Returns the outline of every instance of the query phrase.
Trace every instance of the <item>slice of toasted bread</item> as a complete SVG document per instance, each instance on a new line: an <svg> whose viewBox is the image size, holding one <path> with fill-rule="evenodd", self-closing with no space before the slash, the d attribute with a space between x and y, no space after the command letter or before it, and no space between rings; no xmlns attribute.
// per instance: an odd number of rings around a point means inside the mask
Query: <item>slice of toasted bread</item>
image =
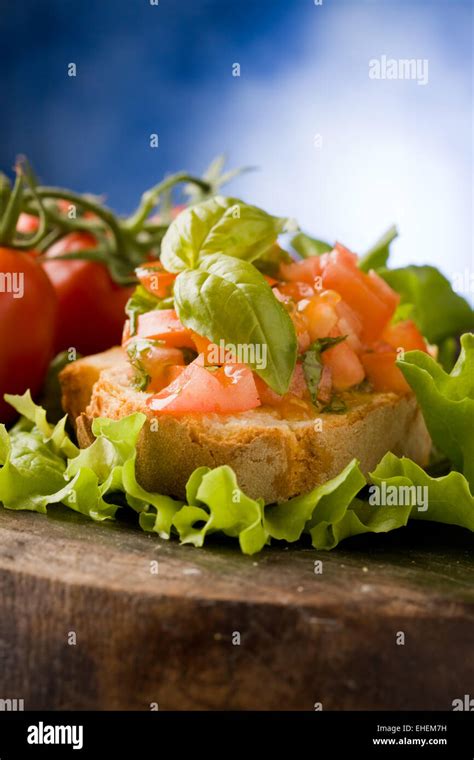
<svg viewBox="0 0 474 760"><path fill-rule="evenodd" d="M104 352L82 358L67 365L60 375L60 381L62 394L61 401L64 411L68 413L69 417L73 424L79 415L84 412L90 401L94 384L99 378L102 371L124 363L125 355L121 347L115 347Z"/></svg>
<svg viewBox="0 0 474 760"><path fill-rule="evenodd" d="M168 415L157 416L150 413L146 402L150 394L134 390L130 385L130 369L120 350L114 349L106 353L80 360L64 369L61 375L63 408L75 417L79 444L87 447L93 440L91 426L94 418L100 416L118 419L136 411L144 412L148 417L139 439L137 462L137 478L145 489L183 498L187 480L196 467L204 465L211 467L227 464L234 469L240 486L250 497L263 498L266 503L284 500L307 491L339 473L355 456L365 474L373 469L387 451L408 456L420 465L427 464L431 442L414 395L398 396L392 393L348 393L345 398L349 410L343 414L324 413L314 419L283 419L271 408L263 408L233 415L197 414L173 417Z"/></svg>

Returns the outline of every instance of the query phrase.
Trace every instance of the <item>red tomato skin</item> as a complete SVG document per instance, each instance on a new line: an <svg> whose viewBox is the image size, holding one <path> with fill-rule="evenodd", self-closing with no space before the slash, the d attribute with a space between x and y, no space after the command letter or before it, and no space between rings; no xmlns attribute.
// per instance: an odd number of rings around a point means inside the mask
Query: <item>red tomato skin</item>
<svg viewBox="0 0 474 760"><path fill-rule="evenodd" d="M133 291L134 287L123 287L113 282L106 267L100 263L83 260L67 260L61 261L45 260L42 265L44 270L52 282L57 294L59 309L55 348L57 352L72 348L85 355L99 352L120 343L125 314L125 306ZM88 233L73 232L54 244L47 252L47 258L84 249L96 247L96 239Z"/></svg>
<svg viewBox="0 0 474 760"><path fill-rule="evenodd" d="M21 233L28 234L32 234L36 232L39 226L39 219L37 216L23 212L19 216L16 227L17 231Z"/></svg>
<svg viewBox="0 0 474 760"><path fill-rule="evenodd" d="M282 263L280 266L279 275L281 279L287 282L304 282L312 286L313 286L315 281L321 274L321 268L320 257L312 256L304 260L288 264Z"/></svg>
<svg viewBox="0 0 474 760"><path fill-rule="evenodd" d="M326 350L322 354L322 361L323 365L331 370L332 384L336 390L346 390L360 383L364 380L365 374L364 369L358 356L349 345L345 340ZM336 331L334 330L330 332L334 338Z"/></svg>
<svg viewBox="0 0 474 760"><path fill-rule="evenodd" d="M338 260L338 257L331 254L322 274L322 281L325 288L334 290L340 294L347 305L356 312L362 322L362 330L361 337L364 343L371 343L379 337L385 327L389 322L395 309L375 294L372 284L368 284L369 277L356 268L352 268Z"/></svg>
<svg viewBox="0 0 474 760"><path fill-rule="evenodd" d="M302 363L297 363L295 367L288 392L283 395L278 394L270 388L264 380L254 373L255 382L261 403L268 406L278 407L288 401L292 398L296 398L301 400L309 397L306 380L304 374Z"/></svg>
<svg viewBox="0 0 474 760"><path fill-rule="evenodd" d="M178 317L175 309L164 309L147 312L138 317L136 333L138 337L165 341L167 346L179 348L195 348L195 344L190 330L183 326Z"/></svg>
<svg viewBox="0 0 474 760"><path fill-rule="evenodd" d="M212 373L203 366L203 358L201 354L196 360L186 367L174 381L160 392L152 396L147 402L152 412L163 414L217 413L235 413L247 411L257 407L261 404L251 369L245 366L237 364L225 365Z"/></svg>
<svg viewBox="0 0 474 760"><path fill-rule="evenodd" d="M374 270L370 270L368 274L364 275L366 283L375 295L381 300L394 312L400 301L400 295L390 287L388 283L379 276Z"/></svg>
<svg viewBox="0 0 474 760"><path fill-rule="evenodd" d="M361 360L366 374L375 391L380 392L393 392L399 394L404 394L409 393L411 389L400 370L395 363L397 356L396 351L382 351L378 352L368 352L361 355Z"/></svg>
<svg viewBox="0 0 474 760"><path fill-rule="evenodd" d="M16 413L3 399L4 393L21 394L29 388L34 396L40 389L54 351L54 336L57 313L57 301L54 289L49 280L41 268L28 253L21 253L5 248L0 248L0 272L4 275L9 274L23 274L23 297L16 297L11 292L0 292L0 422L10 422L16 417Z"/></svg>
<svg viewBox="0 0 474 760"><path fill-rule="evenodd" d="M313 297L315 292L313 287L306 282L302 281L295 281L291 282L286 282L278 284L278 292L287 298L289 298L297 302L303 299L309 299Z"/></svg>
<svg viewBox="0 0 474 760"><path fill-rule="evenodd" d="M172 285L173 285L177 275L164 270L160 262L149 262L151 263L137 268L135 272L141 284L152 294L160 298L164 298L170 295Z"/></svg>
<svg viewBox="0 0 474 760"><path fill-rule="evenodd" d="M382 339L392 347L396 349L401 348L406 351L417 350L428 352L428 347L426 342L413 321L407 320L387 327L382 334Z"/></svg>

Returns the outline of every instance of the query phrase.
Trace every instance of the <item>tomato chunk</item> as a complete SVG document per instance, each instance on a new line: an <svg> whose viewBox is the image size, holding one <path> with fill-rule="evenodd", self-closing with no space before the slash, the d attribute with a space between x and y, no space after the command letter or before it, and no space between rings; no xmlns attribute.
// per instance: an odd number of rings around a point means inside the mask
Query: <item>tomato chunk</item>
<svg viewBox="0 0 474 760"><path fill-rule="evenodd" d="M394 312L398 305L400 300L400 295L389 286L387 282L380 277L373 269L366 276L365 282L375 295L382 301Z"/></svg>
<svg viewBox="0 0 474 760"><path fill-rule="evenodd" d="M281 279L288 282L304 282L313 285L316 278L321 275L321 268L320 257L316 256L312 256L304 260L288 264L282 263L280 266L279 274Z"/></svg>
<svg viewBox="0 0 474 760"><path fill-rule="evenodd" d="M166 297L170 294L171 286L173 285L177 275L164 270L160 262L151 262L150 264L146 264L137 268L135 272L140 282L149 292L158 297L162 298Z"/></svg>
<svg viewBox="0 0 474 760"><path fill-rule="evenodd" d="M302 313L306 320L311 342L322 337L327 337L338 321L338 316L334 305L327 300L316 294L307 304Z"/></svg>
<svg viewBox="0 0 474 760"><path fill-rule="evenodd" d="M346 390L360 383L364 379L365 375L364 369L357 355L349 345L346 340L324 351L321 356L323 365L328 367L331 371L332 383L336 390Z"/></svg>
<svg viewBox="0 0 474 760"><path fill-rule="evenodd" d="M362 331L362 322L354 310L349 307L342 299L336 306L336 312L338 316L338 328L341 334L347 336L346 340L349 346L357 353L359 353L361 349L361 342L360 338Z"/></svg>
<svg viewBox="0 0 474 760"><path fill-rule="evenodd" d="M180 347L186 347L194 349L195 345L190 331L182 325L174 309L166 309L147 312L139 316L137 322L137 336L157 340L163 340L167 346Z"/></svg>
<svg viewBox="0 0 474 760"><path fill-rule="evenodd" d="M401 371L395 364L397 357L396 351L381 351L377 352L367 352L360 357L367 376L375 391L403 394L410 392L410 388Z"/></svg>
<svg viewBox="0 0 474 760"><path fill-rule="evenodd" d="M250 410L261 405L252 371L244 365L238 364L229 364L211 372L204 367L204 358L201 354L196 360L186 367L173 382L157 394L153 395L147 402L151 410L162 414L213 413L236 413Z"/></svg>
<svg viewBox="0 0 474 760"><path fill-rule="evenodd" d="M328 256L322 275L322 282L325 288L337 291L348 306L356 312L362 323L361 337L364 342L371 343L379 337L385 326L389 323L398 302L398 297L396 293L389 304L389 299L384 294L384 301L377 292L373 281L363 272L343 261L341 256L336 250Z"/></svg>
<svg viewBox="0 0 474 760"><path fill-rule="evenodd" d="M399 322L393 325L387 326L382 334L382 340L387 343L395 349L402 348L407 351L414 350L420 350L428 353L428 348L426 342L413 321L407 320L408 321Z"/></svg>

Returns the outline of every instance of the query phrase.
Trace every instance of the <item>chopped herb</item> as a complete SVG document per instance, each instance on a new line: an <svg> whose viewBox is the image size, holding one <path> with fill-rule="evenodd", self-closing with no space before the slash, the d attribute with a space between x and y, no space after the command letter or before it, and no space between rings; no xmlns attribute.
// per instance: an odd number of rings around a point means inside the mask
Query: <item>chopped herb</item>
<svg viewBox="0 0 474 760"><path fill-rule="evenodd" d="M143 355L156 346L163 345L163 341L136 338L128 345L127 352L129 361L134 370L134 374L131 383L136 390L145 391L151 379L145 368L143 361Z"/></svg>
<svg viewBox="0 0 474 760"><path fill-rule="evenodd" d="M321 338L313 342L309 348L304 354L303 359L303 371L308 389L314 406L319 406L318 395L318 389L321 377L323 367L321 359L321 354L326 350L345 340L347 336L331 337ZM327 406L324 410L328 410Z"/></svg>

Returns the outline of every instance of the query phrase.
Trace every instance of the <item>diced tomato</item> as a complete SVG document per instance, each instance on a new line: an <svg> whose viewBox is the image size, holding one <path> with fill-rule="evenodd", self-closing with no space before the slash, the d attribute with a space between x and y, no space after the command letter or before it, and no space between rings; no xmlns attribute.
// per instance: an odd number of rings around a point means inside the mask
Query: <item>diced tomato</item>
<svg viewBox="0 0 474 760"><path fill-rule="evenodd" d="M299 281L297 282L283 282L278 285L278 290L282 295L292 299L297 302L303 299L308 299L314 296L314 288L306 282Z"/></svg>
<svg viewBox="0 0 474 760"><path fill-rule="evenodd" d="M303 367L301 363L297 363L294 370L290 385L289 392L299 398L303 398L307 393L307 385L303 370Z"/></svg>
<svg viewBox="0 0 474 760"><path fill-rule="evenodd" d="M278 282L279 281L274 278L267 275L264 275L264 277L268 284L272 287L278 283Z"/></svg>
<svg viewBox="0 0 474 760"><path fill-rule="evenodd" d="M318 385L317 394L317 398L319 402L326 404L330 403L332 392L332 373L328 365L323 367L320 380Z"/></svg>
<svg viewBox="0 0 474 760"><path fill-rule="evenodd" d="M365 375L364 369L357 355L349 345L345 340L326 350L321 355L323 365L328 367L331 371L333 387L337 390L345 390L359 384L364 379ZM332 336L335 337L336 330L332 330Z"/></svg>
<svg viewBox="0 0 474 760"><path fill-rule="evenodd" d="M338 317L335 306L319 295L315 295L307 304L302 313L307 323L309 336L311 341L324 337L327 337L338 321Z"/></svg>
<svg viewBox="0 0 474 760"><path fill-rule="evenodd" d="M389 286L387 282L380 277L374 270L371 270L366 277L366 282L374 294L390 308L394 312L398 305L400 300L400 295Z"/></svg>
<svg viewBox="0 0 474 760"><path fill-rule="evenodd" d="M387 326L382 334L382 340L395 349L401 348L407 351L414 350L420 350L428 353L428 347L422 335L413 321L409 320Z"/></svg>
<svg viewBox="0 0 474 760"><path fill-rule="evenodd" d="M288 264L282 263L280 266L279 275L281 279L287 282L305 282L314 285L315 279L321 275L321 270L320 257L316 256L312 256L304 260Z"/></svg>
<svg viewBox="0 0 474 760"><path fill-rule="evenodd" d="M292 378L288 392L282 395L278 394L271 389L258 375L254 374L255 382L260 400L262 404L280 409L281 410L285 408L294 411L294 403L302 400L309 401L309 394L306 381L301 363L297 363Z"/></svg>
<svg viewBox="0 0 474 760"><path fill-rule="evenodd" d="M162 414L213 413L234 413L246 411L257 407L261 404L257 391L252 371L244 365L238 364L226 365L212 372L203 366L203 358L201 354L195 361L188 365L170 385L148 399L148 404L151 410Z"/></svg>
<svg viewBox="0 0 474 760"><path fill-rule="evenodd" d="M199 335L193 331L190 331L191 336L196 348L198 354L204 354L207 356L208 351L211 346L215 345L205 337Z"/></svg>
<svg viewBox="0 0 474 760"><path fill-rule="evenodd" d="M157 392L171 383L178 375L183 370L185 363L182 351L176 348L156 346L152 346L147 350L142 352L140 356L141 363L145 371L151 378L150 382L147 389L148 392Z"/></svg>
<svg viewBox="0 0 474 760"><path fill-rule="evenodd" d="M357 268L358 256L340 243L336 242L333 251L323 254L320 259L322 269L324 269L328 262L331 261L336 262L351 268Z"/></svg>
<svg viewBox="0 0 474 760"><path fill-rule="evenodd" d="M363 365L368 379L371 383L375 391L386 392L394 392L400 394L404 394L409 392L410 388L399 368L395 364L397 357L396 351L383 351L378 352L369 352L362 354L361 359Z"/></svg>
<svg viewBox="0 0 474 760"><path fill-rule="evenodd" d="M158 297L163 298L170 295L171 288L176 278L176 274L165 271L160 262L150 262L152 263L138 267L135 272L140 282L149 292Z"/></svg>
<svg viewBox="0 0 474 760"><path fill-rule="evenodd" d="M139 316L137 322L137 336L157 340L162 340L169 346L180 348L186 347L194 349L195 345L190 331L182 325L178 318L176 311L171 309L167 310L164 309L147 312Z"/></svg>
<svg viewBox="0 0 474 760"><path fill-rule="evenodd" d="M340 300L335 307L338 318L338 328L341 334L347 336L346 340L349 346L357 353L359 353L362 347L360 338L362 331L362 322L354 310L349 307L344 301Z"/></svg>
<svg viewBox="0 0 474 760"><path fill-rule="evenodd" d="M374 291L375 287L373 281L363 272L343 261L347 257L334 250L328 257L322 275L322 282L325 288L337 291L348 306L356 312L362 323L361 337L364 342L370 343L377 339L390 320L395 309L396 303L388 304L386 300L382 300Z"/></svg>

